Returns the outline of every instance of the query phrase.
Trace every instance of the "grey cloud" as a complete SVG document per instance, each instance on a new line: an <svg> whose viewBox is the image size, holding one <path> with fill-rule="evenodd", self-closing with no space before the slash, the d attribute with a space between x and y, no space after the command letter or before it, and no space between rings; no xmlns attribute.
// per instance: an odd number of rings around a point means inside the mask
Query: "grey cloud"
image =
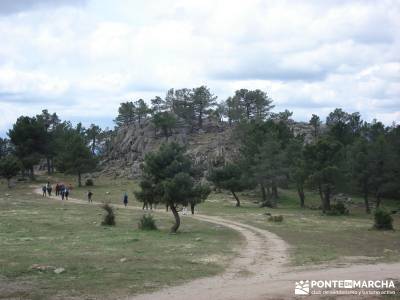
<svg viewBox="0 0 400 300"><path fill-rule="evenodd" d="M63 103L74 104L79 103L75 100L71 100L70 98L58 98L44 97L46 96L41 97L36 95L32 95L24 93L16 93L0 92L0 103L8 104L25 105L23 106L36 105L40 104L41 105L53 105L59 103Z"/></svg>
<svg viewBox="0 0 400 300"><path fill-rule="evenodd" d="M46 8L50 8L60 6L71 6L82 5L86 4L87 0L2 0L0 3L0 15L7 15L16 13L35 9Z"/></svg>
<svg viewBox="0 0 400 300"><path fill-rule="evenodd" d="M328 70L322 69L315 70L309 69L297 69L283 68L278 66L258 65L260 66L249 65L247 66L240 66L236 68L228 69L217 70L212 74L215 79L222 80L268 80L291 81L301 80L304 81L321 81L325 79L328 73Z"/></svg>

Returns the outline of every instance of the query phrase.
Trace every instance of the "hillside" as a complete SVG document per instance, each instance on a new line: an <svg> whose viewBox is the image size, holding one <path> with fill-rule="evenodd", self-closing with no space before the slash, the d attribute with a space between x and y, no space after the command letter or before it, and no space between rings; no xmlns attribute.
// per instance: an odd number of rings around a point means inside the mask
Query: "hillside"
<svg viewBox="0 0 400 300"><path fill-rule="evenodd" d="M102 173L109 176L120 177L136 178L141 174L140 165L143 161L146 154L147 153L158 149L162 143L173 141L187 146L187 152L192 158L196 165L201 167L205 171L212 166L222 165L226 161L232 160L238 152L238 146L233 137L233 128L224 122L218 122L212 119L206 119L201 130L191 128L182 121L179 121L169 137L165 138L161 133L156 131L152 122L146 121L141 127L137 123L123 126L115 130L111 137L109 150L101 164L102 166ZM312 141L312 127L306 123L291 121L289 125L295 135L304 134L305 142Z"/></svg>

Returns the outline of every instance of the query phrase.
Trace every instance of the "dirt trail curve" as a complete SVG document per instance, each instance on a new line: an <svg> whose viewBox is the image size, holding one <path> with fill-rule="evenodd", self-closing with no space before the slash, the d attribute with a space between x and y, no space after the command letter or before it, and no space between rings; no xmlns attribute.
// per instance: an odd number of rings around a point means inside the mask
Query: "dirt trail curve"
<svg viewBox="0 0 400 300"><path fill-rule="evenodd" d="M275 234L246 224L217 217L198 214L191 217L196 219L227 227L237 231L245 237L245 246L239 251L238 255L224 272L220 275L198 279L179 286L168 287L152 293L123 298L131 300L188 300L253 300L276 299L297 299L294 295L294 281L310 279L347 279L370 280L380 280L389 278L400 280L400 263L365 265L353 265L337 268L322 269L314 268L306 270L291 268L287 266L289 245ZM79 204L88 204L88 201L72 198L67 201ZM37 188L35 192L42 195L41 189ZM129 206L127 208L136 210L141 208ZM112 204L116 207L124 208L123 205ZM165 213L165 210L156 210L157 213ZM57 196L50 197L59 200ZM102 204L94 202L95 206Z"/></svg>

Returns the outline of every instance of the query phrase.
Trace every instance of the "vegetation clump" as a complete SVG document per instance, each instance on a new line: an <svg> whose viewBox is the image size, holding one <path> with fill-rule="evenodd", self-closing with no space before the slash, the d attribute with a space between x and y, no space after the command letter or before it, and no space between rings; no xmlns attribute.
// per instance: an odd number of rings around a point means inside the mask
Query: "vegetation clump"
<svg viewBox="0 0 400 300"><path fill-rule="evenodd" d="M374 224L374 228L380 230L393 230L393 219L390 213L384 210L380 209L379 209L375 211L374 215L374 219L375 223Z"/></svg>
<svg viewBox="0 0 400 300"><path fill-rule="evenodd" d="M144 214L139 221L138 226L139 229L142 230L158 230L155 220L151 214Z"/></svg>
<svg viewBox="0 0 400 300"><path fill-rule="evenodd" d="M104 219L103 220L101 224L101 225L105 226L113 226L116 224L115 220L115 216L113 207L107 203L106 203L102 205L102 209L106 210L105 211Z"/></svg>
<svg viewBox="0 0 400 300"><path fill-rule="evenodd" d="M268 221L273 222L282 222L283 220L283 216L281 215L273 216L271 215L268 219Z"/></svg>
<svg viewBox="0 0 400 300"><path fill-rule="evenodd" d="M340 201L331 206L331 210L327 211L326 210L326 214L330 216L347 215L349 214L349 210L348 209L344 203L345 202Z"/></svg>
<svg viewBox="0 0 400 300"><path fill-rule="evenodd" d="M87 179L86 178L85 185L86 186L93 186L94 184L94 183L93 179L89 179L91 178Z"/></svg>

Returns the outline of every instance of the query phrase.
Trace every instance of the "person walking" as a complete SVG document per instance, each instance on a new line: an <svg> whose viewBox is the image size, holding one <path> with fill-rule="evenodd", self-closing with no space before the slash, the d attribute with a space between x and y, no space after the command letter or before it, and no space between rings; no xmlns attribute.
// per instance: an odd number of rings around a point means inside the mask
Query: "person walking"
<svg viewBox="0 0 400 300"><path fill-rule="evenodd" d="M52 186L49 181L46 186L47 192L49 197L51 197L52 190Z"/></svg>
<svg viewBox="0 0 400 300"><path fill-rule="evenodd" d="M91 204L92 200L93 193L89 190L87 194L89 204L90 202Z"/></svg>
<svg viewBox="0 0 400 300"><path fill-rule="evenodd" d="M60 188L61 201L62 200L64 200L65 196L65 189L62 185Z"/></svg>
<svg viewBox="0 0 400 300"><path fill-rule="evenodd" d="M69 193L69 189L67 188L65 188L65 199L68 200Z"/></svg>
<svg viewBox="0 0 400 300"><path fill-rule="evenodd" d="M46 197L47 193L46 195L47 188L46 190L46 185L42 186L42 192L43 192L42 196L45 197Z"/></svg>
<svg viewBox="0 0 400 300"><path fill-rule="evenodd" d="M128 197L127 193L125 193L123 199L124 206L127 207L128 201Z"/></svg>
<svg viewBox="0 0 400 300"><path fill-rule="evenodd" d="M60 188L60 186L58 182L55 187L55 192L56 196L59 196Z"/></svg>

